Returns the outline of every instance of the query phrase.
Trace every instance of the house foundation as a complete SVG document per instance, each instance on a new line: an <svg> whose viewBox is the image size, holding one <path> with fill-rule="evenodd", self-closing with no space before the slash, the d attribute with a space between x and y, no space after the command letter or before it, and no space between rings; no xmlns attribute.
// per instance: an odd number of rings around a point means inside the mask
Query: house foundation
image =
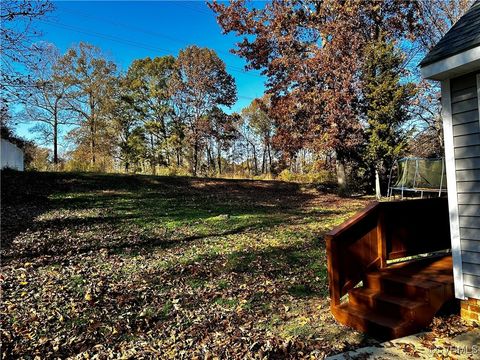
<svg viewBox="0 0 480 360"><path fill-rule="evenodd" d="M477 322L475 323L480 324L480 300L471 298L466 300L461 300L461 315L462 319L472 322Z"/></svg>

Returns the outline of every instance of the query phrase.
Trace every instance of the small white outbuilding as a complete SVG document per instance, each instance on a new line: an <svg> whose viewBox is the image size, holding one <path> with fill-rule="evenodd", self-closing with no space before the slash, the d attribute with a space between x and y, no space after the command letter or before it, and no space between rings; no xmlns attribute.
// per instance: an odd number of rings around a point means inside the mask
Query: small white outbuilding
<svg viewBox="0 0 480 360"><path fill-rule="evenodd" d="M0 155L1 161L1 169L9 168L20 171L24 171L24 152L18 147L5 139L1 139L1 151Z"/></svg>

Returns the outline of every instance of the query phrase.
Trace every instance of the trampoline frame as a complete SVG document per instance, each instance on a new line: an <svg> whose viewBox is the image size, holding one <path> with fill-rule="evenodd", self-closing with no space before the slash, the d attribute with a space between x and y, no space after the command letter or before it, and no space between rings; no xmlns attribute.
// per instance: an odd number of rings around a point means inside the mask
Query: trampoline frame
<svg viewBox="0 0 480 360"><path fill-rule="evenodd" d="M395 161L390 170L388 186L387 195L389 198L394 197L394 190L400 191L401 199L403 199L405 192L409 192L420 193L420 197L423 199L424 193L438 193L438 197L441 197L443 193L447 193L447 189L443 187L444 182L444 178L446 178L445 160L443 157L439 158L425 158L414 157L410 158L402 158ZM440 181L440 186L438 189L434 188L419 188L415 187L417 181L419 162L419 160L430 161L435 161L442 160L442 175ZM415 172L413 180L413 187L397 186L391 186L392 177L392 173L395 165L406 161L415 161ZM405 172L406 170L408 175L408 167L405 167ZM407 175L402 174L402 178L403 177Z"/></svg>

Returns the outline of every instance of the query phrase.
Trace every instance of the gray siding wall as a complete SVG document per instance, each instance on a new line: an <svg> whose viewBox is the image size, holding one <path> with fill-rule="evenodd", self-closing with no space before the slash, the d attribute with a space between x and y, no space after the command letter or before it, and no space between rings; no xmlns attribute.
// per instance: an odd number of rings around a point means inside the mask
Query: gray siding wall
<svg viewBox="0 0 480 360"><path fill-rule="evenodd" d="M459 78L451 79L450 85L451 93L454 154L457 183L458 211L459 215L460 237L462 260L462 267L465 296L470 297L480 298L480 132L479 105L476 74L472 73Z"/></svg>

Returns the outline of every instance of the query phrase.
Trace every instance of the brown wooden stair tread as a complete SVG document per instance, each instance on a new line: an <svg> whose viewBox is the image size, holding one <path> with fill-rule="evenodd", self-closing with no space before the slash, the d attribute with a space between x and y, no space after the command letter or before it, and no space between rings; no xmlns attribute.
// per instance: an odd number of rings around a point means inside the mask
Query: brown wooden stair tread
<svg viewBox="0 0 480 360"><path fill-rule="evenodd" d="M342 324L366 331L376 337L385 339L400 336L409 332L412 323L407 319L396 316L387 316L367 309L363 309L349 303L347 303L336 306L334 310L335 316Z"/></svg>
<svg viewBox="0 0 480 360"><path fill-rule="evenodd" d="M380 273L385 274L395 274L407 276L413 276L413 277L429 279L435 281L439 281L443 282L449 278L453 278L453 269L431 268L426 268L422 269L411 267L404 268L386 268L379 271ZM437 279L437 277L441 277L441 280Z"/></svg>
<svg viewBox="0 0 480 360"><path fill-rule="evenodd" d="M343 324L368 333L378 338L386 339L408 335L418 331L429 324L437 311L446 303L454 299L453 280L453 275L451 267L451 258L449 255L447 259L437 258L398 264L365 274L363 286L351 289L348 293L348 302L340 305L332 306L332 311L336 319Z"/></svg>
<svg viewBox="0 0 480 360"><path fill-rule="evenodd" d="M441 258L425 259L426 260L421 259L393 264L387 267L380 270L382 272L388 272L420 274L442 274L453 275L453 266L451 256L446 256Z"/></svg>
<svg viewBox="0 0 480 360"><path fill-rule="evenodd" d="M428 296L429 292L434 289L444 287L443 283L428 280L420 278L416 278L393 273L386 273L376 272L367 274L365 283L365 287L367 287L377 291L387 292L393 295L403 295L409 297L424 297Z"/></svg>
<svg viewBox="0 0 480 360"><path fill-rule="evenodd" d="M417 310L425 305L425 302L421 300L416 300L400 296L391 295L383 292L379 292L368 288L355 288L349 292L349 301L357 306L361 304L368 307L372 309L379 306L379 302L385 304L387 309L390 308L395 308L404 309L407 311L413 311Z"/></svg>

